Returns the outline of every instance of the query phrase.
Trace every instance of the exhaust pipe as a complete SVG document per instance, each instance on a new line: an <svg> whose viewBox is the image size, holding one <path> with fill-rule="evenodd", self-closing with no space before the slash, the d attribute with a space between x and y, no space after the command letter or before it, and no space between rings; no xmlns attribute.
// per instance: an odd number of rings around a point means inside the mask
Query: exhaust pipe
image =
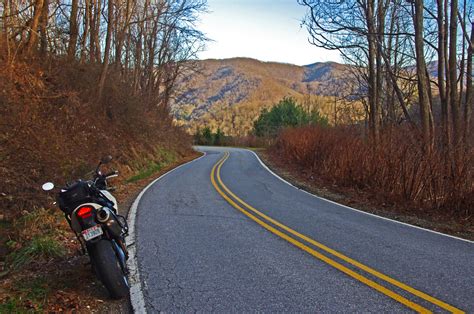
<svg viewBox="0 0 474 314"><path fill-rule="evenodd" d="M104 224L107 229L111 234L112 236L117 238L121 236L123 233L123 228L118 222L116 218L115 214L112 213L110 209L106 207L101 207L97 212L97 221Z"/></svg>
<svg viewBox="0 0 474 314"><path fill-rule="evenodd" d="M110 217L110 212L108 208L106 207L101 207L97 212L97 220L102 223L104 223L108 221Z"/></svg>

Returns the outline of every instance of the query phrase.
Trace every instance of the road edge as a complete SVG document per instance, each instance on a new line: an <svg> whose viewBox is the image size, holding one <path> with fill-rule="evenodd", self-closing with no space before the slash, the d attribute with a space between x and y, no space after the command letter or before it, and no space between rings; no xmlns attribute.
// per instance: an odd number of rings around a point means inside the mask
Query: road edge
<svg viewBox="0 0 474 314"><path fill-rule="evenodd" d="M139 273L136 246L136 233L135 228L137 211L140 200L145 193L151 186L170 173L186 165L196 161L206 156L205 151L203 155L176 167L170 170L148 184L138 195L130 208L127 219L129 226L129 233L127 241L127 248L130 257L127 262L127 266L129 271L130 297L133 312L138 313L147 313L143 292L142 282L141 282Z"/></svg>
<svg viewBox="0 0 474 314"><path fill-rule="evenodd" d="M389 221L418 229L428 232L455 239L474 244L474 241L439 232L407 223L385 217L381 216L361 210L342 204L336 202L320 196L311 193L305 190L294 185L278 175L266 165L258 155L253 150L247 149L243 149L252 153L256 158L262 166L265 169L271 174L281 181L288 185L292 186L292 187L316 198L330 203L338 205L344 208L381 219Z"/></svg>

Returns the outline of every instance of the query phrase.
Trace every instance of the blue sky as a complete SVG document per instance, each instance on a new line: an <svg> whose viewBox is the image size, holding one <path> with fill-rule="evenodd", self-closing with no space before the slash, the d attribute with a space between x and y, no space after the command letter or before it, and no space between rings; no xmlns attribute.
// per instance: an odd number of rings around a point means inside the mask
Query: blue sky
<svg viewBox="0 0 474 314"><path fill-rule="evenodd" d="M305 8L297 4L297 0L208 0L209 13L201 15L201 22L198 26L208 37L215 41L207 43L207 49L199 55L200 59L215 58L246 57L255 58L264 61L275 61L302 65L324 61L340 61L339 54L333 51L328 51L314 46L308 43L308 34L306 29L300 27L301 21L305 14Z"/></svg>

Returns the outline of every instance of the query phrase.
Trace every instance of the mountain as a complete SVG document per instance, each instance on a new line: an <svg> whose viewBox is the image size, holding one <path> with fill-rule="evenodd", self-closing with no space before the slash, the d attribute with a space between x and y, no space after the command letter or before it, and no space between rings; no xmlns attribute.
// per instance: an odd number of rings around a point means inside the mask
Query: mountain
<svg viewBox="0 0 474 314"><path fill-rule="evenodd" d="M350 66L333 62L315 63L304 66L272 62L263 62L245 57L219 60L214 59L198 61L198 70L187 74L178 84L178 92L171 106L171 111L177 124L185 125L191 133L198 127L210 126L213 130L220 128L225 134L234 135L244 135L252 129L253 122L258 116L262 108L267 108L275 104L285 96L293 97L302 102L318 103L318 109L324 112L328 102L336 95L340 94L342 89L347 89L348 74Z"/></svg>

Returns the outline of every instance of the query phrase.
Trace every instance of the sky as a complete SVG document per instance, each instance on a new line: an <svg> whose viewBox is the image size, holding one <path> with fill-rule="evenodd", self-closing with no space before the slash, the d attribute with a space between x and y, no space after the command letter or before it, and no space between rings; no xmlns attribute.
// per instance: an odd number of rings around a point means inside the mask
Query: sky
<svg viewBox="0 0 474 314"><path fill-rule="evenodd" d="M297 0L208 0L209 13L202 15L198 28L214 41L207 43L206 50L199 54L200 59L214 58L218 59L236 57L248 57L258 59L262 61L272 61L302 65L310 64L315 62L334 61L341 62L338 52L324 50L308 43L308 33L306 29L301 27L301 21L306 13L306 8L297 4Z"/></svg>

